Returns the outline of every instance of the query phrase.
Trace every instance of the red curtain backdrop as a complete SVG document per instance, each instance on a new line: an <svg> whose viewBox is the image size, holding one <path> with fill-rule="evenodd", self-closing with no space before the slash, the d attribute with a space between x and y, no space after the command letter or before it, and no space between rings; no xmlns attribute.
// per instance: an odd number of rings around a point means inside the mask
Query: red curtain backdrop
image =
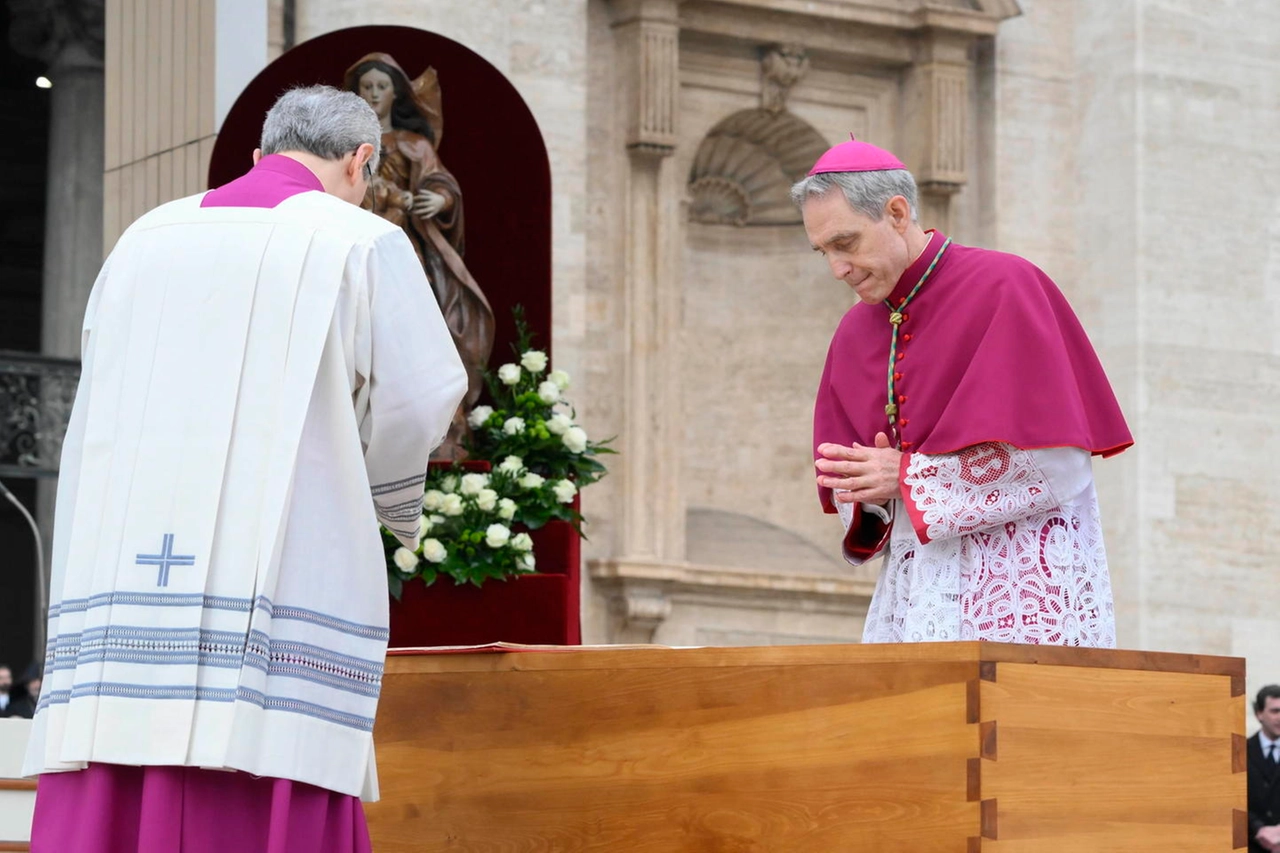
<svg viewBox="0 0 1280 853"><path fill-rule="evenodd" d="M442 91L444 131L439 153L442 162L456 177L462 190L466 220L466 264L494 308L497 324L496 341L491 361L494 366L512 360L511 347L515 337L510 308L521 303L538 346L551 352L551 187L549 162L541 134L532 113L510 81L484 58L458 42L431 32L400 26L367 26L339 30L302 43L275 60L254 79L236 101L220 131L210 160L209 188L219 187L249 170L265 114L280 93L295 86L321 83L341 87L344 70L364 55L377 51L391 54L412 79L430 65L437 70Z"/></svg>

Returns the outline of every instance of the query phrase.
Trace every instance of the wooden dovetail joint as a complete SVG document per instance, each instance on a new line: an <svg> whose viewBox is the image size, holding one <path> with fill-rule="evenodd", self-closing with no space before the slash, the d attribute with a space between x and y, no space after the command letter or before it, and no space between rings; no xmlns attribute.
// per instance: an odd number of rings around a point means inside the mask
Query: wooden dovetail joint
<svg viewBox="0 0 1280 853"><path fill-rule="evenodd" d="M966 724L977 724L980 720L980 693L981 689L979 680L972 679L966 682Z"/></svg>
<svg viewBox="0 0 1280 853"><path fill-rule="evenodd" d="M1232 773L1242 773L1247 772L1247 740L1243 734L1232 733Z"/></svg>
<svg viewBox="0 0 1280 853"><path fill-rule="evenodd" d="M1245 679L1243 674L1231 675L1231 696L1234 698L1245 694Z"/></svg>
<svg viewBox="0 0 1280 853"><path fill-rule="evenodd" d="M981 801L981 758L971 758L967 760L967 802L977 802Z"/></svg>
<svg viewBox="0 0 1280 853"><path fill-rule="evenodd" d="M996 682L997 678L997 663L994 661L982 661L980 664L980 674L981 680L991 682Z"/></svg>
<svg viewBox="0 0 1280 853"><path fill-rule="evenodd" d="M971 836L967 838L967 844L966 853L981 853L982 838L975 836Z"/></svg>
<svg viewBox="0 0 1280 853"><path fill-rule="evenodd" d="M997 799L981 800L980 807L981 837L985 839L997 840Z"/></svg>
<svg viewBox="0 0 1280 853"><path fill-rule="evenodd" d="M1243 849L1248 846L1249 836L1249 824L1247 811L1237 809L1233 809L1233 849Z"/></svg>
<svg viewBox="0 0 1280 853"><path fill-rule="evenodd" d="M997 726L996 721L984 721L979 724L980 746L979 754L982 759L997 760Z"/></svg>

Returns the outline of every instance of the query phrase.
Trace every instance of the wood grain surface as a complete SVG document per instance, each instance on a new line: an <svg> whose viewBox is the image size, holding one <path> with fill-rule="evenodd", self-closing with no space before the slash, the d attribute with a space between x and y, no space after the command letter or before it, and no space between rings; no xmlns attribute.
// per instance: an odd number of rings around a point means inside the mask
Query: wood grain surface
<svg viewBox="0 0 1280 853"><path fill-rule="evenodd" d="M383 800L366 808L376 852L572 853L583 851L749 853L1089 851L1232 850L1236 809L1244 809L1244 773L1233 773L1233 743L1243 731L1243 696L1232 696L1240 662L1231 658L1061 649L1039 650L982 643L696 649L644 648L400 656L389 658L375 736Z"/></svg>
<svg viewBox="0 0 1280 853"><path fill-rule="evenodd" d="M1146 851L1228 851L1234 849L1233 810L1245 807L1245 774L1238 772L1233 757L1244 723L1243 697L1232 697L1231 675L1000 663L996 681L982 683L981 716L998 722L999 750L996 760L983 762L982 794L998 801L998 832L995 841L984 841L984 853L1052 850L1056 853L1142 853Z"/></svg>
<svg viewBox="0 0 1280 853"><path fill-rule="evenodd" d="M722 666L679 666L681 653L669 651L667 666L388 675L376 735L383 800L367 808L376 850L559 851L871 851L923 849L964 853L980 804L969 801L968 759L976 757L975 727L965 721L967 681L976 675L976 664L754 665L746 655Z"/></svg>

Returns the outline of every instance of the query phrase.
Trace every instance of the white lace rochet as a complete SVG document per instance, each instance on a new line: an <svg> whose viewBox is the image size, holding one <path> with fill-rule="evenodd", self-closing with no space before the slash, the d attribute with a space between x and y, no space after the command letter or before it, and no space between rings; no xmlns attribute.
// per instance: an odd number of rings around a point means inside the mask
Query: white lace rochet
<svg viewBox="0 0 1280 853"><path fill-rule="evenodd" d="M911 454L903 482L904 500L893 501L888 551L867 616L863 642L915 642L973 640L1096 647L1115 647L1114 607L1089 452L1075 447L1027 451L1002 443L984 443L950 455Z"/></svg>

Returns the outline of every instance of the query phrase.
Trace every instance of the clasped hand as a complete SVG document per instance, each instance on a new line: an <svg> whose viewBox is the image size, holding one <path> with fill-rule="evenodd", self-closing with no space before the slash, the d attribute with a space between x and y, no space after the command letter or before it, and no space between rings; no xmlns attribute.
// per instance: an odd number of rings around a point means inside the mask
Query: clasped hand
<svg viewBox="0 0 1280 853"><path fill-rule="evenodd" d="M899 471L902 453L891 447L887 434L881 432L876 435L874 448L855 444L848 446L825 442L817 448L822 457L815 461L818 485L835 490L834 500L845 503L857 502L883 504L900 496Z"/></svg>
<svg viewBox="0 0 1280 853"><path fill-rule="evenodd" d="M444 195L430 190L423 189L418 191L414 197L412 210L415 215L427 219L435 217L445 206L447 200Z"/></svg>

